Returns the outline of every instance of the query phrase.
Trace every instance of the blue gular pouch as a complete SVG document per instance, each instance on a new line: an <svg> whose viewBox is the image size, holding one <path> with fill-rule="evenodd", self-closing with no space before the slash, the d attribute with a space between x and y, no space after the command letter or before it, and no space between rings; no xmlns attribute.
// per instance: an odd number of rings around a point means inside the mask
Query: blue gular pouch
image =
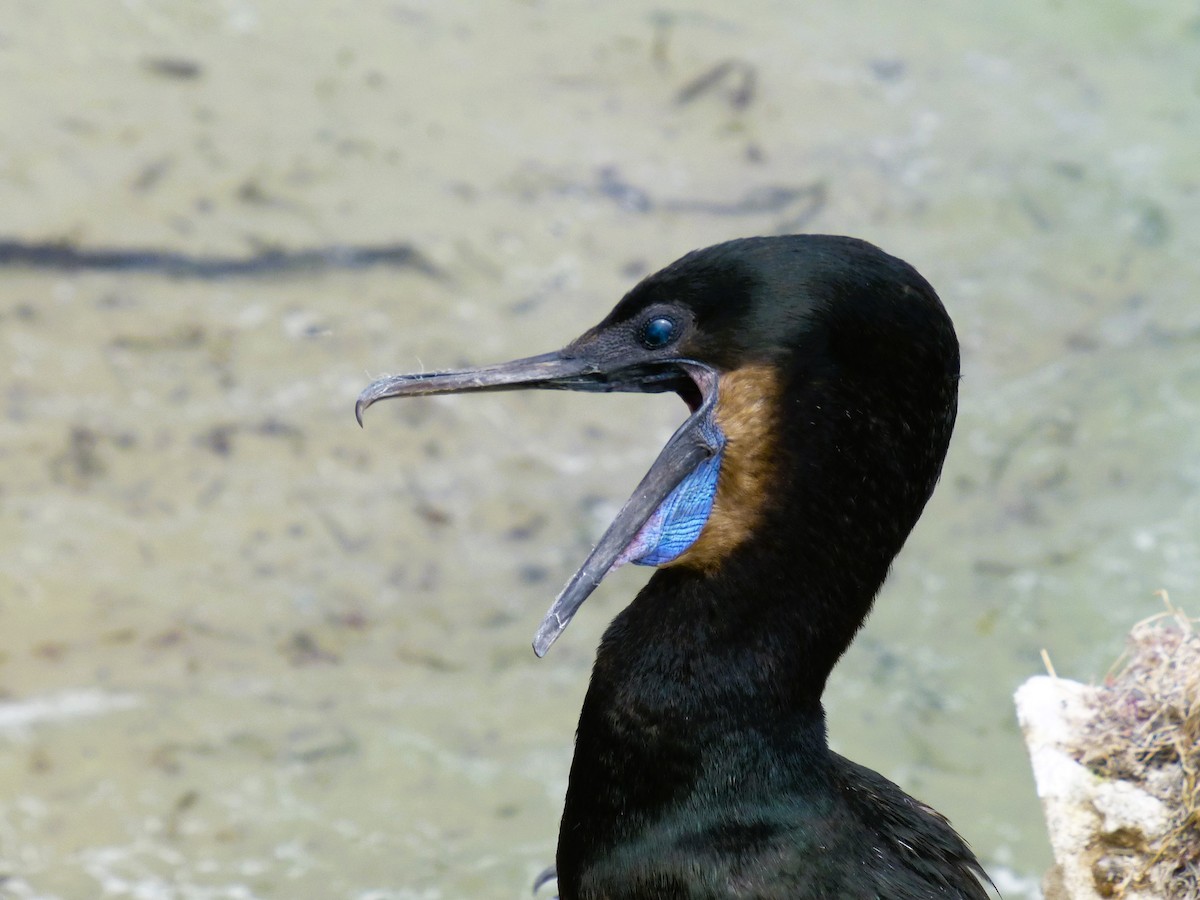
<svg viewBox="0 0 1200 900"><path fill-rule="evenodd" d="M706 419L700 426L706 438L719 449L684 478L659 506L617 560L613 568L628 562L650 566L660 566L672 562L684 553L697 540L710 515L715 497L725 441L724 435L711 419Z"/></svg>

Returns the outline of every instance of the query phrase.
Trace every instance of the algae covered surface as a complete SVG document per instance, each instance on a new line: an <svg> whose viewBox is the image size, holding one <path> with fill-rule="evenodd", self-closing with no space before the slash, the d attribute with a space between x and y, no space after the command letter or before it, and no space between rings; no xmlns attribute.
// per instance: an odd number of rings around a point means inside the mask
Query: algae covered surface
<svg viewBox="0 0 1200 900"><path fill-rule="evenodd" d="M1011 897L1030 896L1050 857L1009 696L1048 645L1060 670L1101 673L1162 586L1187 609L1200 581L1200 253L1200 11L1191 1L884 6L855 3L339 3L87 4L15 2L0 24L0 770L0 896L59 898L518 898L552 857L574 726L594 646L606 622L646 576L626 570L609 579L543 661L528 646L545 608L684 414L674 398L506 395L417 400L380 406L362 432L352 418L356 393L379 374L502 360L556 348L598 320L637 279L693 248L735 236L809 230L859 235L912 262L940 291L965 350L960 420L941 485L826 696L833 744L948 814Z"/></svg>
<svg viewBox="0 0 1200 900"><path fill-rule="evenodd" d="M1200 636L1196 632L1196 621L1178 610L1173 609L1137 624L1129 635L1128 646L1112 672L1089 698L1093 714L1077 743L1077 759L1101 779L1131 782L1161 803L1163 823L1155 834L1102 835L1096 842L1098 860L1093 866L1093 878L1112 897L1146 888L1150 895L1185 900L1200 898Z"/></svg>

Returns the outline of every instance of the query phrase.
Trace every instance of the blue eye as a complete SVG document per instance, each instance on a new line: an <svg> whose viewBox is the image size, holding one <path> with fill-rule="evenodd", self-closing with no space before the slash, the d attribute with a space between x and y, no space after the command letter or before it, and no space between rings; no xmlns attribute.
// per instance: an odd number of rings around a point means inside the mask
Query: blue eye
<svg viewBox="0 0 1200 900"><path fill-rule="evenodd" d="M666 317L657 317L650 320L642 329L641 338L642 343L649 349L658 349L668 344L674 338L676 327L674 321Z"/></svg>

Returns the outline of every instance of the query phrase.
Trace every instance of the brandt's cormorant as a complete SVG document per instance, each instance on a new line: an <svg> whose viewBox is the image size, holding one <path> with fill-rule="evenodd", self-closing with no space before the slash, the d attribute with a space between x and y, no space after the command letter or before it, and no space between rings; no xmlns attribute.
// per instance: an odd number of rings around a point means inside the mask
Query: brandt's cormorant
<svg viewBox="0 0 1200 900"><path fill-rule="evenodd" d="M634 287L600 323L557 352L479 369L394 376L372 383L358 399L357 414L383 398L437 393L538 388L585 391L676 392L691 410L595 548L555 601L537 633L533 649L542 656L607 572L626 561L658 567L646 585L613 622L601 642L580 719L557 847L557 879L562 900L689 900L837 898L987 898L983 872L971 851L942 816L877 773L835 754L828 747L821 698L828 675L855 635L939 477L956 414L960 351L951 321L931 286L910 265L861 240L835 236L795 235L735 240L690 253Z"/></svg>

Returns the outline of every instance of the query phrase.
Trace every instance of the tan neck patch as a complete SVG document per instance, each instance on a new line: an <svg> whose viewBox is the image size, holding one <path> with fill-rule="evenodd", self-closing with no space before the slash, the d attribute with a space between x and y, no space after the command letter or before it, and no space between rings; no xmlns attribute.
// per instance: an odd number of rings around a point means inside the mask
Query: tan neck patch
<svg viewBox="0 0 1200 900"><path fill-rule="evenodd" d="M773 369L767 366L749 366L720 375L714 418L726 440L712 511L697 541L670 564L712 570L718 568L725 557L750 536L759 523L765 504L772 469L779 386Z"/></svg>

